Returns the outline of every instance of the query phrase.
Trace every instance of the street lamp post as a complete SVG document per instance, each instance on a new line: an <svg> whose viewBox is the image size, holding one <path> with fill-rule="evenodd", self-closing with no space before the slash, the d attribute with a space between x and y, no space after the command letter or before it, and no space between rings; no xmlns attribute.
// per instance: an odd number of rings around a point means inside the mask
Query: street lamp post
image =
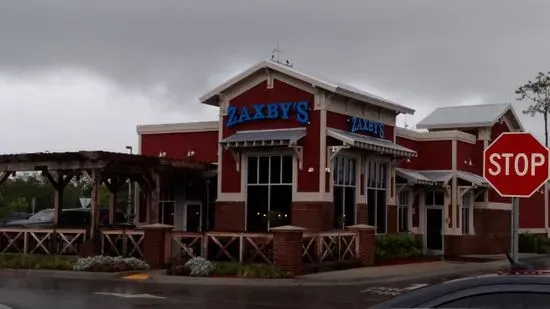
<svg viewBox="0 0 550 309"><path fill-rule="evenodd" d="M132 182L130 178L128 180L128 197L127 214L128 218L130 218L132 207ZM126 146L126 149L130 152L128 153L133 154L133 147L131 146Z"/></svg>

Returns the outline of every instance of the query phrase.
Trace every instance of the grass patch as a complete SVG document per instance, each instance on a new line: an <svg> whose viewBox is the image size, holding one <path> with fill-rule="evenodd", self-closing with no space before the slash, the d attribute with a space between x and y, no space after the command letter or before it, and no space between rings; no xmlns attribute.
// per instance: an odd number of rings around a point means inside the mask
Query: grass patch
<svg viewBox="0 0 550 309"><path fill-rule="evenodd" d="M0 254L0 269L32 269L55 270L73 270L73 267L77 260L77 257L73 256L40 255L36 254Z"/></svg>

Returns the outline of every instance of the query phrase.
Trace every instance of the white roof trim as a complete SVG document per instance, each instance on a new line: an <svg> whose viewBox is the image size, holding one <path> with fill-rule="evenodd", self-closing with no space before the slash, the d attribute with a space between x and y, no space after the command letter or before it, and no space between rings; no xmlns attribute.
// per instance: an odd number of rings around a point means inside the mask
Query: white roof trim
<svg viewBox="0 0 550 309"><path fill-rule="evenodd" d="M262 61L225 82L207 93L200 98L201 103L218 106L219 102L212 102L218 95L235 84L256 72L264 68L270 69L292 77L310 84L314 87L318 87L337 94L360 101L372 104L384 108L396 111L400 113L409 114L414 114L415 110L363 91L358 91L344 85L339 85L319 79L314 77L297 71L291 68L269 61Z"/></svg>
<svg viewBox="0 0 550 309"><path fill-rule="evenodd" d="M138 135L157 134L184 133L199 132L218 131L219 124L218 121L205 121L203 122L177 123L165 124L139 125L136 128Z"/></svg>

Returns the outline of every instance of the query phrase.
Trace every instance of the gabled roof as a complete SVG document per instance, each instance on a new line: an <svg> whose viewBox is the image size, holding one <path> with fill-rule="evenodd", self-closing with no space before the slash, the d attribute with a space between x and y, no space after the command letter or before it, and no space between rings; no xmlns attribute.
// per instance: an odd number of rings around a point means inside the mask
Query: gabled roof
<svg viewBox="0 0 550 309"><path fill-rule="evenodd" d="M200 98L201 103L217 106L219 106L218 98L219 94L244 79L260 70L270 69L308 83L315 87L318 87L337 94L359 101L368 103L404 114L414 114L414 109L409 108L367 92L363 91L351 86L327 81L298 71L292 68L270 61L262 61L239 74L217 87Z"/></svg>
<svg viewBox="0 0 550 309"><path fill-rule="evenodd" d="M427 116L416 125L417 129L446 129L463 128L486 127L491 127L509 111L513 116L515 129L522 131L524 130L513 108L512 104L508 103L502 103L500 104L466 105L462 106L444 107L435 109L432 113Z"/></svg>

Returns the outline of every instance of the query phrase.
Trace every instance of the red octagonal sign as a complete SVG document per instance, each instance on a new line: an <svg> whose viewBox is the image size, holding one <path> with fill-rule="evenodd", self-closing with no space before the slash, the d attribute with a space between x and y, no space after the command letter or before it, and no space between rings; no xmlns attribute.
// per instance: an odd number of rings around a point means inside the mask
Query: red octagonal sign
<svg viewBox="0 0 550 309"><path fill-rule="evenodd" d="M542 144L531 134L527 132L508 132L502 134L490 145L485 149L483 159L483 176L500 195L504 197L529 197L541 187L549 178L549 163L550 153L548 149Z"/></svg>

